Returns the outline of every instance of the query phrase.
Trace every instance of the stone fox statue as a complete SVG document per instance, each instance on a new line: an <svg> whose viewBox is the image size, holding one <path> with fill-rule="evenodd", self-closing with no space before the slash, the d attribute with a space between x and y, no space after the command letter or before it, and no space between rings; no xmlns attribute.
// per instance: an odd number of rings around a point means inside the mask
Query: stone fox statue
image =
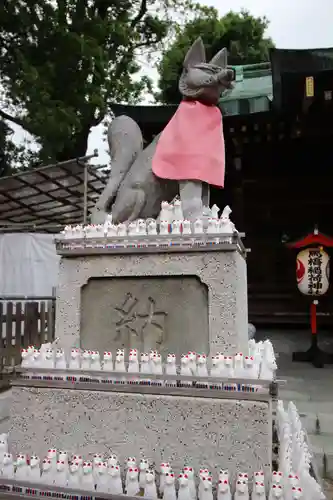
<svg viewBox="0 0 333 500"><path fill-rule="evenodd" d="M141 218L157 217L163 200L170 202L179 193L185 218L191 220L202 217L203 204L208 204L205 198L209 192L209 184L222 188L224 184L225 154L221 111L216 107L222 91L232 87L233 71L227 68L227 52L224 48L216 54L209 63L206 62L205 51L202 39L198 38L191 47L185 57L179 87L183 99L173 117L162 132L144 150L141 131L136 123L126 115L113 119L108 131L108 138L111 155L111 175L91 214L91 223L104 223L107 213L112 213L113 223L128 222Z"/></svg>

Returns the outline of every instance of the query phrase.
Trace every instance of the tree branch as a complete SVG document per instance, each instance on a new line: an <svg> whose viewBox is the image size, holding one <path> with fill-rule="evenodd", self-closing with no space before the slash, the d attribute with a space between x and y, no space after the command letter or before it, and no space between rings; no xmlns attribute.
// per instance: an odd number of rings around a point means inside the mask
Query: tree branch
<svg viewBox="0 0 333 500"><path fill-rule="evenodd" d="M141 0L140 8L137 14L133 19L130 24L132 30L141 20L147 12L147 0ZM114 76L116 79L120 77L126 67L125 62L129 55L132 50L133 53L133 49L138 47L133 47L131 43L130 46L120 61L117 66L116 71ZM104 0L95 0L95 7L97 10L99 16L104 20L107 14L107 10L111 3ZM101 111L98 116L91 119L91 126L96 126L100 124L106 115L106 110L105 112ZM138 44L139 48L144 45ZM96 75L92 78L95 80Z"/></svg>
<svg viewBox="0 0 333 500"><path fill-rule="evenodd" d="M73 22L75 22L76 24L80 23L79 24L84 20L86 8L88 3L87 0L79 0L76 5L75 12L72 16Z"/></svg>
<svg viewBox="0 0 333 500"><path fill-rule="evenodd" d="M139 48L147 47L151 47L159 43L159 41L157 40L151 41L153 40L147 40L149 41L141 42L137 43L132 46L132 49L135 50Z"/></svg>
<svg viewBox="0 0 333 500"><path fill-rule="evenodd" d="M105 20L107 15L108 9L110 7L114 4L113 3L112 1L102 0L95 0L94 7L94 9L96 9L98 14L103 21Z"/></svg>
<svg viewBox="0 0 333 500"><path fill-rule="evenodd" d="M67 0L57 0L57 4L58 14L59 20L64 26L67 25L67 16L66 18L67 10Z"/></svg>
<svg viewBox="0 0 333 500"><path fill-rule="evenodd" d="M141 2L138 14L134 17L130 24L131 28L134 28L141 20L147 12L147 0L141 0Z"/></svg>
<svg viewBox="0 0 333 500"><path fill-rule="evenodd" d="M26 123L22 120L18 118L12 116L8 114L0 109L0 117L13 123L20 126L29 132L29 131L26 126Z"/></svg>

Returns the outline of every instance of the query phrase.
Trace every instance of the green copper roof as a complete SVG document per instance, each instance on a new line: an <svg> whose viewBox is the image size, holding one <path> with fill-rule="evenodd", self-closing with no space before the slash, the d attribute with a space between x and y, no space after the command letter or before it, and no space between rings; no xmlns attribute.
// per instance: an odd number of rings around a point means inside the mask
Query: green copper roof
<svg viewBox="0 0 333 500"><path fill-rule="evenodd" d="M236 81L232 90L224 94L220 101L220 105L222 109L227 115L244 114L268 111L273 92L272 85L272 76L270 67L270 63L261 63L252 65L234 66L236 74Z"/></svg>

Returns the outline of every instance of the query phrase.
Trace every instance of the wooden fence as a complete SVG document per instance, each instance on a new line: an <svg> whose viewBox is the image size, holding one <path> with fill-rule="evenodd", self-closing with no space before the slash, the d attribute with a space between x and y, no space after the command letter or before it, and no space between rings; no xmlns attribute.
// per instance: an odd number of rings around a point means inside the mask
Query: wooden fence
<svg viewBox="0 0 333 500"><path fill-rule="evenodd" d="M30 345L40 346L42 343L54 340L55 315L55 297L35 297L31 298L27 297L0 297L0 370L3 375L9 368L20 363L21 357L20 350Z"/></svg>

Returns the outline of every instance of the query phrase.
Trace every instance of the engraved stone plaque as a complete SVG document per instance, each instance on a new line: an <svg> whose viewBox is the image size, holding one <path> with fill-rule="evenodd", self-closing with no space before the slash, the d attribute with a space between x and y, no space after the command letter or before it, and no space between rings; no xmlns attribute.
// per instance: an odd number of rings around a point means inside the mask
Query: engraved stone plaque
<svg viewBox="0 0 333 500"><path fill-rule="evenodd" d="M208 301L208 288L195 276L182 276L170 277L120 277L90 278L86 284L81 289L81 348L101 350L113 350L120 347L135 348L144 353L150 349L156 349L162 353L173 352L179 355L190 350L201 352L209 352Z"/></svg>
<svg viewBox="0 0 333 500"><path fill-rule="evenodd" d="M62 256L59 268L56 315L56 335L60 340L60 345L67 350L74 346L79 346L102 350L129 343L130 338L133 346L143 342L143 349L150 345L161 345L162 350L174 349L177 354L193 349L210 353L223 352L230 355L239 352L248 353L248 323L246 261L237 249L212 251L199 249L193 252L152 253L108 255L78 255Z"/></svg>

